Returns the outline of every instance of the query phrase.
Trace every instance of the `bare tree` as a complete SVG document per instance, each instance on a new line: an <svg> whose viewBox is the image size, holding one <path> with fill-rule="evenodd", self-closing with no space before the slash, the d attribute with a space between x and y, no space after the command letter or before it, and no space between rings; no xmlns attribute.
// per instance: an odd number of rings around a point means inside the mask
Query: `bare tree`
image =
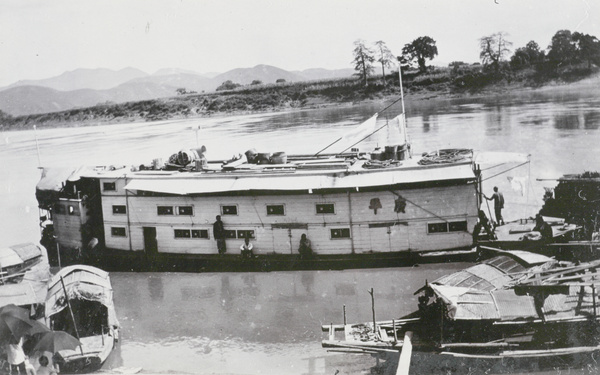
<svg viewBox="0 0 600 375"><path fill-rule="evenodd" d="M363 80L365 86L369 85L367 79L374 69L372 64L375 60L375 57L373 55L374 52L366 46L363 40L359 39L354 42L355 47L353 52L354 56L354 65L357 72L356 74L359 78Z"/></svg>
<svg viewBox="0 0 600 375"><path fill-rule="evenodd" d="M492 66L496 72L499 71L500 63L510 52L510 47L512 46L512 42L506 40L507 33L499 32L494 34L480 38L480 46L481 50L480 54L480 58L484 66Z"/></svg>
<svg viewBox="0 0 600 375"><path fill-rule="evenodd" d="M386 86L385 73L385 67L390 67L395 61L395 57L387 46L382 40L375 42L376 49L376 53L377 61L381 64L382 70L382 75L384 86Z"/></svg>

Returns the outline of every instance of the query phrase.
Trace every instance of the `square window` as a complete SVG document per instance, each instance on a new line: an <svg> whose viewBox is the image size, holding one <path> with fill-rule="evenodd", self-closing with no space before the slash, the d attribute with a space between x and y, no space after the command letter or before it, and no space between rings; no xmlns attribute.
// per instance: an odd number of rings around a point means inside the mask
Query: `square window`
<svg viewBox="0 0 600 375"><path fill-rule="evenodd" d="M123 227L111 227L111 235L117 237L126 237L126 229Z"/></svg>
<svg viewBox="0 0 600 375"><path fill-rule="evenodd" d="M225 238L228 238L233 239L237 238L237 234L235 230L225 230Z"/></svg>
<svg viewBox="0 0 600 375"><path fill-rule="evenodd" d="M237 207L236 205L233 205L229 206L223 206L221 207L222 213L222 215L237 215Z"/></svg>
<svg viewBox="0 0 600 375"><path fill-rule="evenodd" d="M350 238L350 229L348 228L335 228L337 229L332 229L330 230L332 239L345 238Z"/></svg>
<svg viewBox="0 0 600 375"><path fill-rule="evenodd" d="M67 208L68 214L71 215L78 215L80 214L79 209L77 206L72 205L68 205Z"/></svg>
<svg viewBox="0 0 600 375"><path fill-rule="evenodd" d="M267 215L285 215L284 205L267 205Z"/></svg>
<svg viewBox="0 0 600 375"><path fill-rule="evenodd" d="M174 231L174 237L177 238L191 238L190 230L176 229Z"/></svg>
<svg viewBox="0 0 600 375"><path fill-rule="evenodd" d="M428 225L428 233L441 233L448 232L448 227L447 223L431 223L429 224Z"/></svg>
<svg viewBox="0 0 600 375"><path fill-rule="evenodd" d="M160 215L173 215L173 207L171 206L158 206L157 209L157 214Z"/></svg>
<svg viewBox="0 0 600 375"><path fill-rule="evenodd" d="M191 206L179 206L178 209L178 214L181 215L187 215L192 216L193 214L193 207Z"/></svg>
<svg viewBox="0 0 600 375"><path fill-rule="evenodd" d="M103 191L114 191L116 190L116 186L115 182L104 182L103 185Z"/></svg>
<svg viewBox="0 0 600 375"><path fill-rule="evenodd" d="M467 231L467 221L459 221L457 222L450 222L449 225L449 231L452 232Z"/></svg>
<svg viewBox="0 0 600 375"><path fill-rule="evenodd" d="M113 214L126 214L126 206L124 205L113 205L112 208Z"/></svg>
<svg viewBox="0 0 600 375"><path fill-rule="evenodd" d="M334 204L316 204L316 213L319 214L333 214L335 213L335 209Z"/></svg>
<svg viewBox="0 0 600 375"><path fill-rule="evenodd" d="M191 230L192 238L207 239L209 238L208 230L204 229L200 229L198 230Z"/></svg>
<svg viewBox="0 0 600 375"><path fill-rule="evenodd" d="M238 230L237 233L237 238L251 238L251 239L255 238L254 235L254 231L252 230Z"/></svg>

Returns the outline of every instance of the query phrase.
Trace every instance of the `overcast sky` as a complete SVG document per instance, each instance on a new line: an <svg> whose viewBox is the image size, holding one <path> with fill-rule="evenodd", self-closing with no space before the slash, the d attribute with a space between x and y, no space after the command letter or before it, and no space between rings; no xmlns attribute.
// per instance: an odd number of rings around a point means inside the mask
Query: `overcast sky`
<svg viewBox="0 0 600 375"><path fill-rule="evenodd" d="M0 0L0 87L24 79L49 78L77 68L103 68L118 69L132 66L151 74L160 68L182 68L202 73L227 71L234 68L268 64L288 70L299 70L318 67L334 69L351 67L353 42L360 38L370 43L383 39L395 55L400 54L402 47L419 36L429 36L436 40L439 54L432 64L445 65L452 61L477 62L479 55L478 38L500 31L506 32L515 49L533 40L546 49L555 32L561 29L581 32L600 37L600 1L594 0L296 0L142 0L55 1Z"/></svg>

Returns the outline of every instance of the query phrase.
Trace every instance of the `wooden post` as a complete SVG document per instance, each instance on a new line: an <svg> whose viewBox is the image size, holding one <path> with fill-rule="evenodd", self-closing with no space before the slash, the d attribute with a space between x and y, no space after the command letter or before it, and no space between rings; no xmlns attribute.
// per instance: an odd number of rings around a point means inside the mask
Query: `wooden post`
<svg viewBox="0 0 600 375"><path fill-rule="evenodd" d="M344 327L347 323L346 316L346 307L347 306L343 305L343 317Z"/></svg>
<svg viewBox="0 0 600 375"><path fill-rule="evenodd" d="M392 320L393 326L394 339L394 343L397 343L398 339L397 338L397 332L395 326L395 320L396 319Z"/></svg>
<svg viewBox="0 0 600 375"><path fill-rule="evenodd" d="M84 355L81 342L80 340L80 336L78 331L77 326L72 309L68 295L62 276L61 276L60 280L62 285L65 296L65 297L67 304L73 323L75 331L77 338L79 340L80 346L79 344L80 350L82 355Z"/></svg>
<svg viewBox="0 0 600 375"><path fill-rule="evenodd" d="M57 242L56 241L56 246L58 261L58 265L59 269L62 269L61 264L60 247L59 243Z"/></svg>
<svg viewBox="0 0 600 375"><path fill-rule="evenodd" d="M379 336L379 332L377 330L376 323L376 319L374 303L374 295L373 288L371 288L371 290L369 292L371 296L372 304L372 308L373 326L373 330L376 335Z"/></svg>
<svg viewBox="0 0 600 375"><path fill-rule="evenodd" d="M596 320L597 314L596 301L595 286L596 285L592 284L592 290L593 306L594 320Z"/></svg>

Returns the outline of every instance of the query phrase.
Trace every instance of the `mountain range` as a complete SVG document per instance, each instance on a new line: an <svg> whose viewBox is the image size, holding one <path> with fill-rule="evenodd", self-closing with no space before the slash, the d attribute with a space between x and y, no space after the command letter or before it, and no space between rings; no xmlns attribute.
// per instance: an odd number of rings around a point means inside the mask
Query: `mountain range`
<svg viewBox="0 0 600 375"><path fill-rule="evenodd" d="M199 73L192 71L172 68L162 69L152 74L133 68L125 68L120 70L100 69L82 69L66 72L58 76L39 80L22 80L0 89L0 110L12 116L17 116L61 111L92 106L103 103L119 103L177 96L177 89L183 89L187 92L211 92L227 80L244 85L257 81L267 84L274 83L282 78L287 82L296 82L349 77L355 72L351 69L328 70L319 68L300 71L289 71L267 65L258 65L251 68L240 68L221 73Z"/></svg>

